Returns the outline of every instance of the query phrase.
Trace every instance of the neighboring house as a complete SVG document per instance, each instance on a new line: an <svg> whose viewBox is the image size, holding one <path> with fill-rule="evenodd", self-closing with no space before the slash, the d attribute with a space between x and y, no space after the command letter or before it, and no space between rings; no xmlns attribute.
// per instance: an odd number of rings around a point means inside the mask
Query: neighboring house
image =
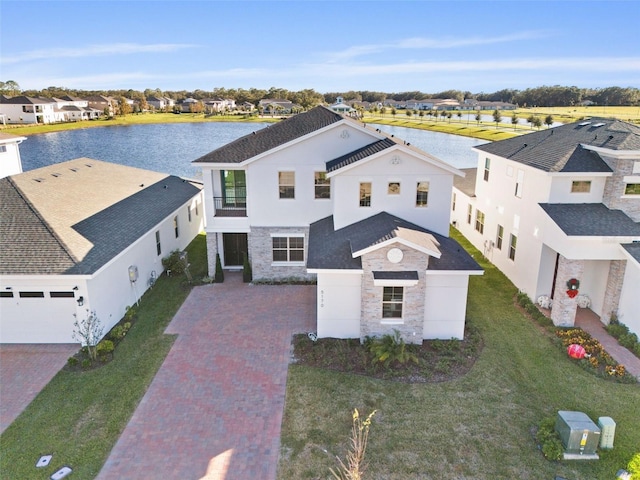
<svg viewBox="0 0 640 480"><path fill-rule="evenodd" d="M88 100L66 95L59 98L53 98L52 100L56 102L56 111L61 112L64 116L64 121L78 121L99 119L104 112L102 110L91 107L88 104Z"/></svg>
<svg viewBox="0 0 640 480"><path fill-rule="evenodd" d="M213 99L207 99L203 101L205 109L208 113L219 112L231 111L236 109L236 105L235 100L231 99L226 99L217 98Z"/></svg>
<svg viewBox="0 0 640 480"><path fill-rule="evenodd" d="M338 96L340 97L337 97L336 102L328 106L329 109L338 113L342 113L345 114L350 113L356 111L351 106L346 103L344 103L343 97Z"/></svg>
<svg viewBox="0 0 640 480"><path fill-rule="evenodd" d="M263 114L274 115L291 114L294 109L297 106L291 102L287 100L279 99L261 99L258 104L258 108Z"/></svg>
<svg viewBox="0 0 640 480"><path fill-rule="evenodd" d="M202 102L193 98L189 97L191 98L184 99L180 105L182 113L190 113L197 109L197 106L199 103L202 104Z"/></svg>
<svg viewBox="0 0 640 480"><path fill-rule="evenodd" d="M118 101L112 97L105 96L99 95L91 96L86 98L89 107L96 109L104 113L106 112L110 116L114 116L118 102Z"/></svg>
<svg viewBox="0 0 640 480"><path fill-rule="evenodd" d="M0 302L0 343L75 343L72 337L74 318L84 319L89 311L95 311L103 326L105 334L123 317L126 307L134 305L163 270L162 259L175 249L183 250L201 229L203 223L202 186L174 176L85 158L80 158L0 179Z"/></svg>
<svg viewBox="0 0 640 480"><path fill-rule="evenodd" d="M21 96L12 97L0 96L0 113L5 115L6 124L34 124L38 123L45 124L64 121L64 114L58 111L56 102L52 99Z"/></svg>
<svg viewBox="0 0 640 480"><path fill-rule="evenodd" d="M22 173L22 166L19 148L19 144L27 138L4 133L0 133L0 178Z"/></svg>
<svg viewBox="0 0 640 480"><path fill-rule="evenodd" d="M236 140L194 161L203 170L209 273L214 274L217 254L225 268L242 268L244 256L248 255L255 280L317 279L317 330L320 337L361 338L388 333L397 328L408 342L418 343L427 338L462 338L464 333L468 276L483 273L476 262L455 242L449 238L449 203L454 176L462 173L444 162L383 133L323 107L317 107Z"/></svg>
<svg viewBox="0 0 640 480"><path fill-rule="evenodd" d="M471 169L466 178L455 183L452 200L452 221L462 233L520 289L532 299L545 304L551 300L551 319L558 326L574 326L577 305L588 306L608 325L613 313L633 331L640 334L640 190L640 127L617 120L595 118L476 147L478 155L478 169ZM578 294L572 298L567 292L571 278L579 281Z"/></svg>

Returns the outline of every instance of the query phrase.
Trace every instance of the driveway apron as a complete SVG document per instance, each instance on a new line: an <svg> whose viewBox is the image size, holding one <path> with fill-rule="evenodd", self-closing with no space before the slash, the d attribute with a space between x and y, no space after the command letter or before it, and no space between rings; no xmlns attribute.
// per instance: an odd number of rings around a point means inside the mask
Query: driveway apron
<svg viewBox="0 0 640 480"><path fill-rule="evenodd" d="M315 286L279 286L242 284L240 274L225 274L225 283L195 287L168 327L165 333L178 335L175 343L99 474L98 479L213 479L218 480L249 479L266 480L275 479L279 455L280 435L292 333L315 330Z"/></svg>

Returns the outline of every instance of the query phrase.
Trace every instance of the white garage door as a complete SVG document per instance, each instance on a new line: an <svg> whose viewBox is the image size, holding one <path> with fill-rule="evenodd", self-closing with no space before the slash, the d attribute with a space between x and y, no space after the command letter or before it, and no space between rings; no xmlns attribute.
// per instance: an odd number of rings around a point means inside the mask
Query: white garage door
<svg viewBox="0 0 640 480"><path fill-rule="evenodd" d="M73 291L50 291L20 290L22 291L0 292L0 343L77 343L72 338L73 326L77 305Z"/></svg>

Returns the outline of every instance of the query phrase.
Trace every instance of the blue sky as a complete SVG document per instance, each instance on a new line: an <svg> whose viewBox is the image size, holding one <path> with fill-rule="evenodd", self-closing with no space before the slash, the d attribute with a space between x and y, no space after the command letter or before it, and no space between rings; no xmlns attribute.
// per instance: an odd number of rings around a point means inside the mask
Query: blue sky
<svg viewBox="0 0 640 480"><path fill-rule="evenodd" d="M546 85L577 86L583 88L640 87L640 2L636 1L406 1L171 1L1 1L0 6L0 81L16 80L23 89L40 89L51 86L90 90L111 89L211 90L216 87L233 88L285 88L290 90L313 89L321 93L354 90L397 92L417 90L428 93L454 89L475 93L492 92L505 88L523 89Z"/></svg>

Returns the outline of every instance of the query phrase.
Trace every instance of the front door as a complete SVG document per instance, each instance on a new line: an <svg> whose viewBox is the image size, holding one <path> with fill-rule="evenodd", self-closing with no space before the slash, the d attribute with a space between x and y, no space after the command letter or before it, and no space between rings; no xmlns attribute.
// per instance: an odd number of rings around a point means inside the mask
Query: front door
<svg viewBox="0 0 640 480"><path fill-rule="evenodd" d="M248 254L248 248L247 233L223 233L224 263L225 267L243 266L244 254Z"/></svg>

